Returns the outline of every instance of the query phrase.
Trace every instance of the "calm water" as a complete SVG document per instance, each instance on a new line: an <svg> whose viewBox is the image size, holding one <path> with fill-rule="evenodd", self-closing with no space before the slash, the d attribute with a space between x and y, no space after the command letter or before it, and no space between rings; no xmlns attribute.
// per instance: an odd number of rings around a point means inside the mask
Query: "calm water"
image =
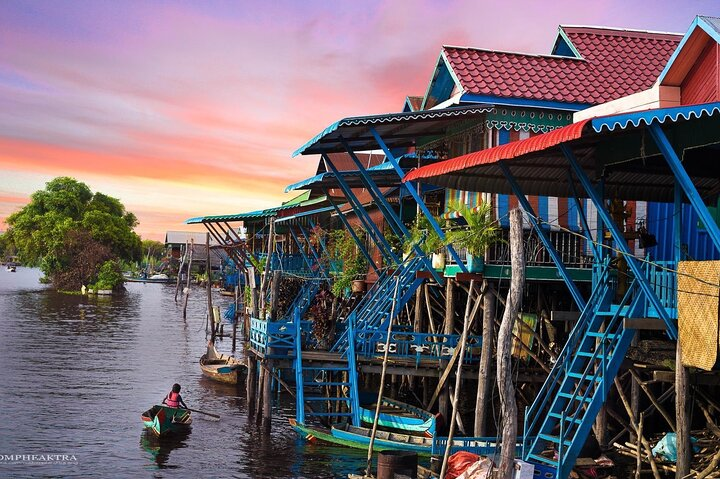
<svg viewBox="0 0 720 479"><path fill-rule="evenodd" d="M275 407L271 432L267 432L248 418L244 389L215 384L202 378L197 362L205 348L205 290L197 288L191 292L187 321L182 320L182 304L174 302L174 286L131 283L125 295L111 298L91 298L55 294L38 283L39 271L19 267L16 274L0 269L0 477L143 477L326 478L346 477L347 473L362 470L365 452L305 443L291 430L286 420L294 411L293 398L283 396ZM219 422L195 413L191 434L176 441L160 443L144 434L139 414L161 400L175 381L183 385L182 395L190 407L220 414ZM73 454L76 460L61 464L32 463L12 464L6 455L63 454ZM217 348L227 353L232 345L227 339ZM213 300L224 308L227 300L216 295Z"/></svg>

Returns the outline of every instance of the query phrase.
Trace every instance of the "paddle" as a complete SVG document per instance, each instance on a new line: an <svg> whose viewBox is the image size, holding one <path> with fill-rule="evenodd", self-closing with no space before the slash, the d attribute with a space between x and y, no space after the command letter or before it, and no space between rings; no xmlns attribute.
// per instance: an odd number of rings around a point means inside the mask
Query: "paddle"
<svg viewBox="0 0 720 479"><path fill-rule="evenodd" d="M185 408L189 411L194 412L201 414L207 415L215 418L220 419L220 415L215 414L199 410L189 408Z"/></svg>

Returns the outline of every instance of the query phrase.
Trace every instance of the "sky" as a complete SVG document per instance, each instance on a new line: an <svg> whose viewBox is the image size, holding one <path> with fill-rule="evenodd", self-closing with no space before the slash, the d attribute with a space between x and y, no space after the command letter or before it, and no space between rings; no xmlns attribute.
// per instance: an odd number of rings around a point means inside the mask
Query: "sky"
<svg viewBox="0 0 720 479"><path fill-rule="evenodd" d="M166 230L193 230L182 222L193 216L236 213L275 206L293 197L283 192L286 185L313 175L318 157L291 157L292 152L335 120L350 116L400 111L406 95L423 95L443 44L537 53L550 52L559 24L611 26L685 33L696 14L720 16L719 0L598 0L594 1L480 0L226 1L2 0L0 4L0 230L6 229L5 218L28 202L30 194L55 176L73 176L96 190L119 198L140 220L137 231L145 238L162 240Z"/></svg>

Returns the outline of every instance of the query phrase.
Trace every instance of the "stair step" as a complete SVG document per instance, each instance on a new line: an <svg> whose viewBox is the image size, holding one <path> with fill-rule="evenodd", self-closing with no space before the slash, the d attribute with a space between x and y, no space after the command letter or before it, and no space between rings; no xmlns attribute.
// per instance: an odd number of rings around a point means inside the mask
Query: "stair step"
<svg viewBox="0 0 720 479"><path fill-rule="evenodd" d="M585 381L590 381L594 379L595 382L602 382L602 378L595 376L593 379L593 376L588 374L589 375L584 375L580 373L568 372L566 376Z"/></svg>
<svg viewBox="0 0 720 479"><path fill-rule="evenodd" d="M551 458L549 458L544 456L533 454L532 453L527 456L526 460L529 459L554 467L558 467L558 462Z"/></svg>
<svg viewBox="0 0 720 479"><path fill-rule="evenodd" d="M350 401L350 398L340 397L341 398L335 397L314 397L310 396L312 397L305 397L305 401Z"/></svg>
<svg viewBox="0 0 720 479"><path fill-rule="evenodd" d="M602 354L598 353L599 354L595 354L595 352L589 352L579 351L575 354L578 356L592 358L600 360L605 359L610 359L612 358L612 354L608 356L607 357Z"/></svg>
<svg viewBox="0 0 720 479"><path fill-rule="evenodd" d="M584 334L589 337L601 338L604 338L609 340L613 340L619 335L612 333L590 332L588 332Z"/></svg>
<svg viewBox="0 0 720 479"><path fill-rule="evenodd" d="M350 382L317 382L313 381L312 385L315 386L350 386Z"/></svg>
<svg viewBox="0 0 720 479"><path fill-rule="evenodd" d="M349 368L347 367L325 367L317 366L303 365L302 369L305 371L336 371L349 372Z"/></svg>
<svg viewBox="0 0 720 479"><path fill-rule="evenodd" d="M567 416L564 417L560 414L551 412L551 413L547 414L551 417L557 418L559 420L563 420L563 419L567 422L572 422L576 424L582 424L582 419L574 418Z"/></svg>
<svg viewBox="0 0 720 479"><path fill-rule="evenodd" d="M571 394L560 392L556 395L569 399L572 399L576 401L582 401L587 403L591 403L591 398L584 398L578 395L574 396Z"/></svg>
<svg viewBox="0 0 720 479"><path fill-rule="evenodd" d="M555 436L541 433L538 437L547 441L549 441L555 444L559 444L560 442L559 436ZM571 446L572 442L568 440L566 440L562 442L564 446Z"/></svg>

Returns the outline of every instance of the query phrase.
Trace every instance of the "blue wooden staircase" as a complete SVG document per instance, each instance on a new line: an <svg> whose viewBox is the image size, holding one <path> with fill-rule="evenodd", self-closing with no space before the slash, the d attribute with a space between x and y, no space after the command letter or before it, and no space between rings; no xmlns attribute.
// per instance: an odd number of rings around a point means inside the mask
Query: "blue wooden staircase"
<svg viewBox="0 0 720 479"><path fill-rule="evenodd" d="M353 323L353 330L356 334L363 335L369 330L381 328L386 325L390 318L393 302L393 296L396 283L399 278L398 300L395 306L396 315L412 297L416 290L422 283L423 279L417 278L417 273L424 264L423 258L415 257L400 265L392 274L385 275L379 284L369 291L348 316L348 324ZM348 340L350 329L348 329L340 335L330 350L335 352L346 353L349 345Z"/></svg>
<svg viewBox="0 0 720 479"><path fill-rule="evenodd" d="M531 407L526 411L523 456L526 461L550 466L556 469L558 479L564 479L568 477L590 432L596 417L609 392L634 335L634 331L624 329L622 317L635 317L643 311L645 299L637 280L633 280L620 304L613 305L612 300L616 292L606 264L597 276L598 280L589 300L551 372ZM540 454L548 450L555 450L557 457Z"/></svg>
<svg viewBox="0 0 720 479"><path fill-rule="evenodd" d="M293 302L288 309L283 318L284 321L290 321L297 310L299 313L301 318L308 309L317 293L320 286L321 279L317 278L312 278L304 282Z"/></svg>

